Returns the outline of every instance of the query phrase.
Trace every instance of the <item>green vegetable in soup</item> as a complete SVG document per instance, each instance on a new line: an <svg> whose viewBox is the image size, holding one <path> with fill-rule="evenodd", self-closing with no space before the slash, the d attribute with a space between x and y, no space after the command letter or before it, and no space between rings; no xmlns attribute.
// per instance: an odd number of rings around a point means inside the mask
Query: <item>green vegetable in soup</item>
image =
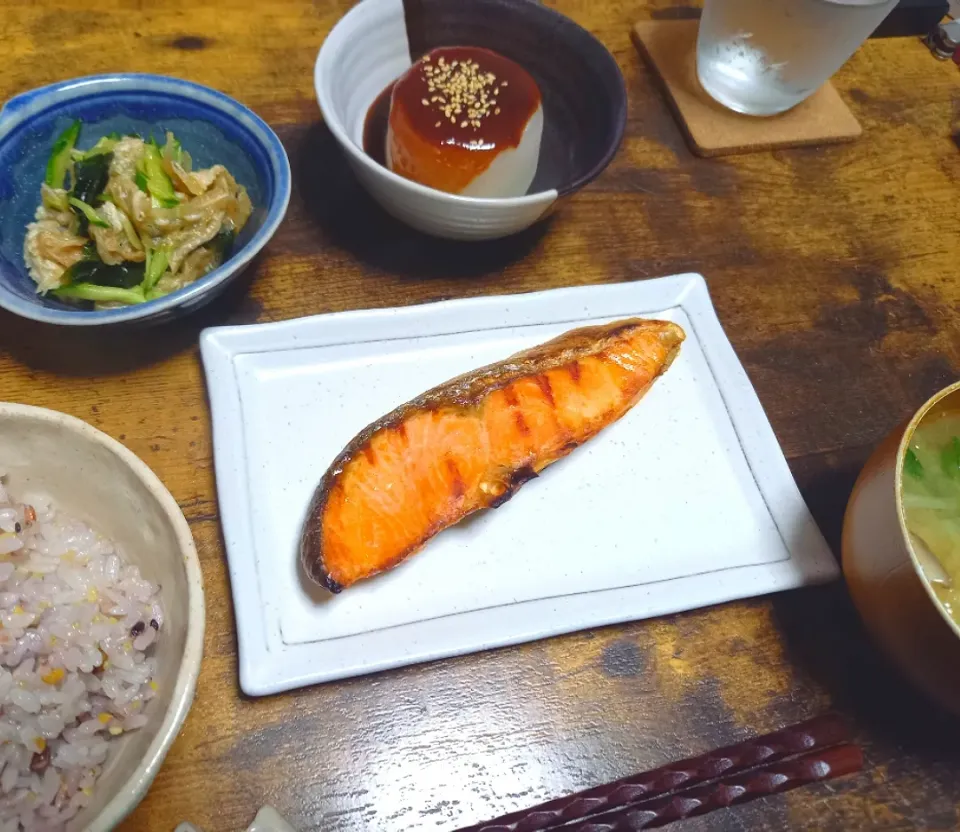
<svg viewBox="0 0 960 832"><path fill-rule="evenodd" d="M922 478L924 473L923 467L914 451L909 447L906 452L904 463L904 471L910 476L916 479Z"/></svg>
<svg viewBox="0 0 960 832"><path fill-rule="evenodd" d="M72 162L71 153L75 145L80 132L81 122L76 119L55 141L46 169L45 182L50 188L62 188Z"/></svg>
<svg viewBox="0 0 960 832"><path fill-rule="evenodd" d="M950 442L942 449L940 454L941 468L944 474L951 479L956 479L960 478L960 440L955 435Z"/></svg>
<svg viewBox="0 0 960 832"><path fill-rule="evenodd" d="M948 613L960 622L960 412L948 411L926 417L916 429L904 457L902 487L905 523L922 561L927 550L939 564L943 571L927 576Z"/></svg>

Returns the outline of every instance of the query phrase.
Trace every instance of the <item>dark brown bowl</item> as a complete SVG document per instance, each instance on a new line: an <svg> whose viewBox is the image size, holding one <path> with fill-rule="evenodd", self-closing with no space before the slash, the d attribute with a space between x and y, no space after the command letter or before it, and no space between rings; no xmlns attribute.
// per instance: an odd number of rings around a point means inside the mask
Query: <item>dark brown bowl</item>
<svg viewBox="0 0 960 832"><path fill-rule="evenodd" d="M854 602L872 636L909 679L954 714L960 715L960 624L952 618L932 588L921 554L914 546L906 526L903 502L903 460L917 426L930 414L956 409L960 400L960 381L932 396L909 421L895 428L873 453L858 478L846 510L842 546L843 571Z"/></svg>
<svg viewBox="0 0 960 832"><path fill-rule="evenodd" d="M571 194L601 174L621 145L626 122L627 102L624 79L614 58L600 41L568 17L531 0L363 0L337 23L321 49L315 69L315 83L323 116L364 186L390 213L429 233L464 239L490 238L520 231L551 211L558 198ZM539 84L543 102L544 125L537 175L525 197L484 199L443 193L395 175L365 153L362 146L366 116L379 95L415 61L434 48L460 45L492 49L524 67Z"/></svg>

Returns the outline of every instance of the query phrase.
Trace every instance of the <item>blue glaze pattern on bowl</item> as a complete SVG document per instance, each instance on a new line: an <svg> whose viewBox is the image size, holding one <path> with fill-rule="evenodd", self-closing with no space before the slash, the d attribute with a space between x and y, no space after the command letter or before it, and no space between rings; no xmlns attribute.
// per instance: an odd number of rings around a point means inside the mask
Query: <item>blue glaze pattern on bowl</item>
<svg viewBox="0 0 960 832"><path fill-rule="evenodd" d="M286 213L291 191L290 166L281 142L267 124L243 105L215 90L175 78L139 74L88 77L44 87L13 98L0 111L0 306L21 316L48 323L67 325L96 325L127 322L157 322L188 313L216 297L241 272L270 239ZM26 225L31 221L40 202L40 187L54 139L76 118L83 122L79 147L85 149L110 132L150 134L162 141L166 130L173 131L199 168L222 163L248 191L254 208L227 262L192 284L165 297L134 306L100 311L84 311L49 296L39 296L23 259L23 247Z"/></svg>

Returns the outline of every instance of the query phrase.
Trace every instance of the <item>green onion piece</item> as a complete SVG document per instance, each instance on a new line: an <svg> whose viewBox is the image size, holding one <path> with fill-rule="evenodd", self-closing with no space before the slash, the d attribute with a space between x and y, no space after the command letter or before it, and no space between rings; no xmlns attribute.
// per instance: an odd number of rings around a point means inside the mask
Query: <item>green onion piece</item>
<svg viewBox="0 0 960 832"><path fill-rule="evenodd" d="M165 290L154 287L146 293L145 298L147 300L154 300L165 296L171 293L169 289Z"/></svg>
<svg viewBox="0 0 960 832"><path fill-rule="evenodd" d="M166 141L161 151L162 156L172 162L181 163L183 156L182 146L171 131L166 132Z"/></svg>
<svg viewBox="0 0 960 832"><path fill-rule="evenodd" d="M56 296L65 299L85 300L96 302L116 302L133 305L145 302L145 296L140 288L128 289L116 287L102 286L86 283L79 283L70 286L59 288L53 292Z"/></svg>
<svg viewBox="0 0 960 832"><path fill-rule="evenodd" d="M95 156L113 152L118 140L118 139L108 136L104 136L99 139L96 144L82 154L82 158L87 159Z"/></svg>
<svg viewBox="0 0 960 832"><path fill-rule="evenodd" d="M100 227L109 228L109 224L98 215L93 207L86 203L74 197L69 197L68 202L82 212L90 224Z"/></svg>
<svg viewBox="0 0 960 832"><path fill-rule="evenodd" d="M146 175L141 170L137 170L134 177L134 182L141 191L149 194Z"/></svg>
<svg viewBox="0 0 960 832"><path fill-rule="evenodd" d="M61 190L52 189L44 185L41 189L41 198L44 206L56 211L69 211L68 195Z"/></svg>
<svg viewBox="0 0 960 832"><path fill-rule="evenodd" d="M164 207L176 207L179 203L172 181L163 168L163 161L160 151L155 142L153 140L145 146L144 153L139 169L143 174L145 185L145 190ZM138 188L141 182L137 181Z"/></svg>
<svg viewBox="0 0 960 832"><path fill-rule="evenodd" d="M168 131L166 135L166 142L161 151L162 157L172 163L178 164L184 171L189 172L192 167L192 160L189 154L183 150L181 143L175 137L173 133Z"/></svg>
<svg viewBox="0 0 960 832"><path fill-rule="evenodd" d="M164 248L153 250L147 249L145 276L143 284L143 291L148 292L154 288L167 269L169 261L169 250Z"/></svg>
<svg viewBox="0 0 960 832"><path fill-rule="evenodd" d="M143 250L143 243L129 218L123 210L119 210L118 212L124 232L132 248L139 250Z"/></svg>
<svg viewBox="0 0 960 832"><path fill-rule="evenodd" d="M908 447L904 460L904 472L915 479L922 479L924 474L924 469L919 459L913 450Z"/></svg>
<svg viewBox="0 0 960 832"><path fill-rule="evenodd" d="M62 188L71 163L71 154L80 132L81 122L77 119L56 139L46 168L45 179L46 184L52 188Z"/></svg>

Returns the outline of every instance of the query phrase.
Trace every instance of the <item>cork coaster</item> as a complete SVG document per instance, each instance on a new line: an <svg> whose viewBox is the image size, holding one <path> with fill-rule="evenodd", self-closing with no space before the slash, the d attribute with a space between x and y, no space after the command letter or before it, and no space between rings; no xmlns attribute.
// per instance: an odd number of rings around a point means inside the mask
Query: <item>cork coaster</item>
<svg viewBox="0 0 960 832"><path fill-rule="evenodd" d="M861 135L863 128L829 82L808 99L786 113L770 117L747 116L730 111L712 99L700 86L695 68L695 51L699 20L641 21L633 29L634 42L660 76L672 106L694 152L707 157L753 152L775 148L851 141Z"/></svg>

